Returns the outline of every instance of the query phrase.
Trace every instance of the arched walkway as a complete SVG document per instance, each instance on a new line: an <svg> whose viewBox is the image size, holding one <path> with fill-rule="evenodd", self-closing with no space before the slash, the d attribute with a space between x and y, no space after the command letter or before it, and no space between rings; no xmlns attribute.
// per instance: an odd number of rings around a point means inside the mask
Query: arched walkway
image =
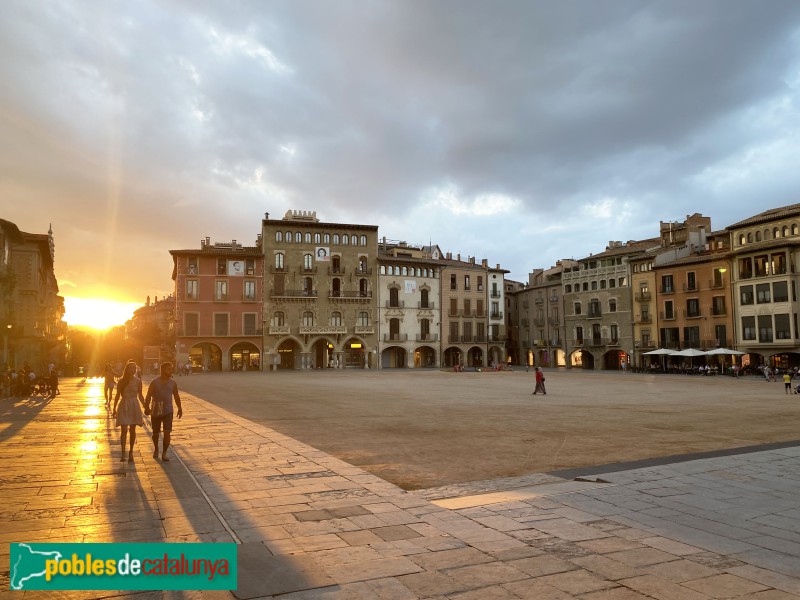
<svg viewBox="0 0 800 600"><path fill-rule="evenodd" d="M291 339L286 339L278 346L277 355L274 360L275 364L274 366L276 370L291 370L299 367L300 347L298 343Z"/></svg>
<svg viewBox="0 0 800 600"><path fill-rule="evenodd" d="M467 352L467 366L472 367L480 367L485 366L484 357L484 352L482 348L474 346Z"/></svg>
<svg viewBox="0 0 800 600"><path fill-rule="evenodd" d="M443 366L448 367L453 367L459 365L463 360L462 352L459 348L455 347L450 347L445 350L444 355L444 362Z"/></svg>
<svg viewBox="0 0 800 600"><path fill-rule="evenodd" d="M208 342L204 342L193 345L189 352L189 358L193 372L216 371L221 371L222 367L222 351L218 345Z"/></svg>
<svg viewBox="0 0 800 600"><path fill-rule="evenodd" d="M230 371L256 371L260 369L260 352L257 346L250 342L239 342L230 349L229 356Z"/></svg>
<svg viewBox="0 0 800 600"><path fill-rule="evenodd" d="M603 369L608 370L621 370L621 366L623 362L628 363L629 361L628 355L624 351L616 350L610 350L605 353L603 357Z"/></svg>
<svg viewBox="0 0 800 600"><path fill-rule="evenodd" d="M367 353L364 342L357 338L351 338L343 344L344 358L344 366L352 368L365 368L368 366L367 359Z"/></svg>
<svg viewBox="0 0 800 600"><path fill-rule="evenodd" d="M333 367L334 349L333 343L329 340L324 338L318 340L313 344L311 349L312 361L312 368L328 368Z"/></svg>
<svg viewBox="0 0 800 600"><path fill-rule="evenodd" d="M396 368L406 368L406 350L397 346L391 346L383 350L381 354L381 368L385 369Z"/></svg>
<svg viewBox="0 0 800 600"><path fill-rule="evenodd" d="M417 368L436 367L436 353L434 349L428 346L419 346L414 353L414 367Z"/></svg>
<svg viewBox="0 0 800 600"><path fill-rule="evenodd" d="M581 349L572 352L569 356L570 365L575 368L582 368L588 370L594 370L595 366L595 360L591 352Z"/></svg>

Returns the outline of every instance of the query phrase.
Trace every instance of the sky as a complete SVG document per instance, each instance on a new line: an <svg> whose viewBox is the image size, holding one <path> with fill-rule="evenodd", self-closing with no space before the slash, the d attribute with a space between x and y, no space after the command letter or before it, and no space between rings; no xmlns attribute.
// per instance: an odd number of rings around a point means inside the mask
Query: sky
<svg viewBox="0 0 800 600"><path fill-rule="evenodd" d="M45 233L52 223L60 294L72 299L103 298L138 304L172 292L170 249L199 248L201 238L254 244L265 212L278 219L288 210L314 210L322 221L378 225L381 236L414 244L436 243L444 250L502 265L511 279L524 282L532 269L603 251L609 241L657 237L660 221L680 221L695 211L711 217L715 231L769 208L797 203L800 180L800 4L795 0L640 1L302 0L257 2L4 0L0 9L0 215L28 232Z"/></svg>

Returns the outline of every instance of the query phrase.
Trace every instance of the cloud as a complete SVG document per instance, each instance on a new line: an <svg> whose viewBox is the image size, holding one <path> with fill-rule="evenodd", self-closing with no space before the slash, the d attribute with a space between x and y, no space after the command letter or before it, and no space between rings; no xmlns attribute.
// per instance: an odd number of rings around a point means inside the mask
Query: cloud
<svg viewBox="0 0 800 600"><path fill-rule="evenodd" d="M51 219L56 235L58 276L88 290L125 286L136 299L171 290L169 248L197 247L199 238L255 240L263 213L284 214L287 209L317 210L322 219L380 225L382 235L439 245L506 265L517 279L564 256L583 256L604 247L608 240L656 236L657 222L703 211L717 229L764 208L794 202L800 178L790 158L797 154L800 3L774 0L768 8L748 0L650 2L611 0L603 3L448 0L432 3L384 1L328 3L316 0L229 5L179 2L34 3L13 0L0 4L0 138L2 216L31 231L45 231Z"/></svg>

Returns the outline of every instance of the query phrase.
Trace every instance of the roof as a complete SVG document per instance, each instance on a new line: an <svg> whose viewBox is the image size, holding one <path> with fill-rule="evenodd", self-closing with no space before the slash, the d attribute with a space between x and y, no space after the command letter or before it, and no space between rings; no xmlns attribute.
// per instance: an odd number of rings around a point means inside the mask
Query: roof
<svg viewBox="0 0 800 600"><path fill-rule="evenodd" d="M21 232L16 224L13 223L4 219L0 219L0 229L6 232L6 233L13 242L18 243L24 243L24 239Z"/></svg>
<svg viewBox="0 0 800 600"><path fill-rule="evenodd" d="M635 241L630 241L625 244L618 247L607 249L601 253L591 255L580 260L581 262L603 258L632 254L636 254L644 252L656 245L660 248L661 240L659 237Z"/></svg>
<svg viewBox="0 0 800 600"><path fill-rule="evenodd" d="M188 249L169 250L169 253L174 256L181 255L196 255L200 254L204 255L227 256L264 257L260 247L239 247L235 248L227 247L220 247L212 245L207 245L202 248Z"/></svg>
<svg viewBox="0 0 800 600"><path fill-rule="evenodd" d="M760 224L795 216L800 217L800 204L793 204L787 206L770 209L751 217L728 226L726 229L731 230L743 227Z"/></svg>
<svg viewBox="0 0 800 600"><path fill-rule="evenodd" d="M697 253L655 266L656 269L693 264L710 263L729 259L731 255L730 251L726 250L725 251Z"/></svg>

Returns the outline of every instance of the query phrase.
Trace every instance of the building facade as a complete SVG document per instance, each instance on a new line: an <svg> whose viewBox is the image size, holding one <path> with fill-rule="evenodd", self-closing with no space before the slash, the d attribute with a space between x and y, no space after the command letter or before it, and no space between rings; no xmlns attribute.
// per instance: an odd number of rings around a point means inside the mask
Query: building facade
<svg viewBox="0 0 800 600"><path fill-rule="evenodd" d="M800 261L800 203L769 210L727 227L731 237L734 307L737 317L733 334L737 349L748 353L743 359L743 364L752 366L768 364L782 368L800 366L800 334L798 330L798 265Z"/></svg>
<svg viewBox="0 0 800 600"><path fill-rule="evenodd" d="M175 360L178 365L190 365L193 371L245 371L260 370L263 338L262 312L264 293L264 263L262 250L258 245L247 247L234 241L212 244L210 238L205 238L198 249L170 250L173 260L174 302L173 327L175 343Z"/></svg>
<svg viewBox="0 0 800 600"><path fill-rule="evenodd" d="M309 369L329 367L377 368L378 364L378 312L376 288L378 259L377 226L320 222L315 212L289 210L282 219L269 219L268 214L262 222L262 251L268 271L265 283L263 319L267 326L264 333L264 349L266 364L270 369Z"/></svg>
<svg viewBox="0 0 800 600"><path fill-rule="evenodd" d="M378 341L379 368L413 368L438 367L441 363L440 324L441 316L439 265L440 251L436 246L411 246L404 242L389 242L384 238L380 244L378 286L378 323L381 334Z"/></svg>

